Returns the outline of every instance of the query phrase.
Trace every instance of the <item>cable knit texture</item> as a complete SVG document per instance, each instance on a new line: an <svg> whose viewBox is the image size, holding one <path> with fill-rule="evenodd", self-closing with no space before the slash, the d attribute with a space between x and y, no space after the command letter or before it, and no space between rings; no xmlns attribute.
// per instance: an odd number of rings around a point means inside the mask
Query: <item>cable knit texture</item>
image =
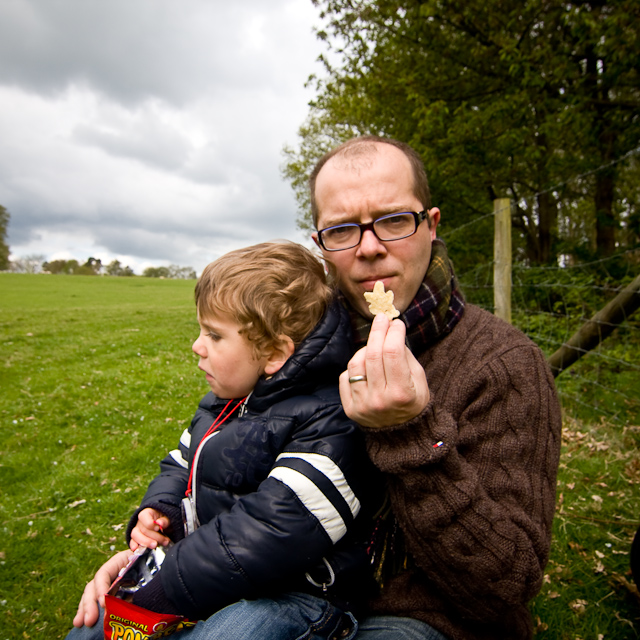
<svg viewBox="0 0 640 640"><path fill-rule="evenodd" d="M410 555L407 567L386 580L380 595L372 605L375 613L414 617L425 621L453 640L530 638L533 632L527 602L539 592L549 552L561 434L561 415L553 381L541 350L517 329L469 303L451 332L419 356L431 391L430 403L421 415L407 423L383 429L365 429L370 457L387 476L392 508Z"/></svg>

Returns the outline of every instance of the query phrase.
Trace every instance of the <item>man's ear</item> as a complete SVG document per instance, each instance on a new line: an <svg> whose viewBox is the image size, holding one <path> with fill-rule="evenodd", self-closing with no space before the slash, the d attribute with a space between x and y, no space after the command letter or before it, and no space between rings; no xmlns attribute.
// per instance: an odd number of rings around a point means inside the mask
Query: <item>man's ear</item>
<svg viewBox="0 0 640 640"><path fill-rule="evenodd" d="M286 335L279 335L279 341L273 348L266 362L264 372L266 376L271 376L278 372L289 358L295 352L295 347L293 341Z"/></svg>
<svg viewBox="0 0 640 640"><path fill-rule="evenodd" d="M440 211L438 207L433 207L428 211L429 219L429 225L431 236L432 241L436 239L436 232L437 226L440 220Z"/></svg>

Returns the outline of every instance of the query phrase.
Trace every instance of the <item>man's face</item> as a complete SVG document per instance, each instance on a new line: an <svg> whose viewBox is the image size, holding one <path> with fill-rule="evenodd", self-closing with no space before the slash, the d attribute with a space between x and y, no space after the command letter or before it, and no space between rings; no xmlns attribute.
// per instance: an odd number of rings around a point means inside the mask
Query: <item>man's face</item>
<svg viewBox="0 0 640 640"><path fill-rule="evenodd" d="M318 207L318 230L345 222L369 223L386 214L422 210L423 206L413 193L413 175L409 161L401 151L392 145L379 143L377 153L360 158L357 168L346 165L342 156L335 156L326 163L317 176L316 185L316 200ZM350 249L331 252L323 250L323 254L341 290L357 310L366 317L371 317L364 295L364 291L372 291L376 281L383 281L386 290L394 291L394 304L399 311L404 312L415 296L427 270L431 255L431 242L435 239L440 213L436 207L429 211L431 229L426 221L422 222L414 235L400 240L381 242L371 230L364 231L360 245ZM313 236L317 242L317 232Z"/></svg>

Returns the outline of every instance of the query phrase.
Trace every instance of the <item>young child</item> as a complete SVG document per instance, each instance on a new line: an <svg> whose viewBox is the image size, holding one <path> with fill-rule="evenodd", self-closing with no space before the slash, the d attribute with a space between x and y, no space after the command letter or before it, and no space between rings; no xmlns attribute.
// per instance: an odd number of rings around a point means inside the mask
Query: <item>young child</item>
<svg viewBox="0 0 640 640"><path fill-rule="evenodd" d="M344 414L338 391L338 378L351 356L349 315L333 298L321 264L305 247L292 243L263 243L227 254L207 266L194 289L200 333L192 348L211 390L201 401L189 428L180 437L179 445L161 463L161 472L150 484L140 506L132 518L127 532L130 547L168 545L162 569L150 583L135 593L133 603L156 612L181 614L202 621L226 606L243 599L276 598L294 592L305 607L311 597L332 605L319 616L329 625L326 636L347 627L342 637L347 637L351 618L341 612L354 609L358 597L366 597L368 566L362 533L380 493L357 428ZM80 628L85 623L82 601L73 624ZM323 637L319 621L312 637ZM197 626L179 634L196 634Z"/></svg>

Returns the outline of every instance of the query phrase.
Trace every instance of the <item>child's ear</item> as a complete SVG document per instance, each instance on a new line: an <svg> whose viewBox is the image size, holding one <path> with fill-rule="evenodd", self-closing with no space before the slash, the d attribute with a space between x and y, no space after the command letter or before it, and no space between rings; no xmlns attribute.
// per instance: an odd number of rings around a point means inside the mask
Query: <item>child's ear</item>
<svg viewBox="0 0 640 640"><path fill-rule="evenodd" d="M285 363L294 352L295 348L293 341L287 335L279 335L279 342L273 347L272 351L267 360L264 371L266 376L271 376L278 372Z"/></svg>

